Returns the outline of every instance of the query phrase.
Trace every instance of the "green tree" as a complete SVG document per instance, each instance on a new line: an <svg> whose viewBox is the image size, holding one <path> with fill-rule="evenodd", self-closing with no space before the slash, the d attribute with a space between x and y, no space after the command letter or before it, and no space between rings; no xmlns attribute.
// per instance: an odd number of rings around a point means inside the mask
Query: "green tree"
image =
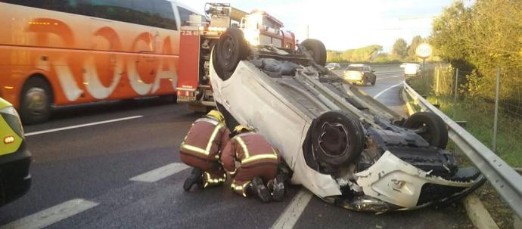
<svg viewBox="0 0 522 229"><path fill-rule="evenodd" d="M403 60L408 54L408 49L406 41L402 38L400 38L396 40L392 48L392 53L391 51L392 56L393 56L401 60Z"/></svg>
<svg viewBox="0 0 522 229"><path fill-rule="evenodd" d="M471 32L474 37L470 37L472 43L469 60L476 65L483 78L482 92L481 95L488 98L493 98L494 94L495 77L496 67L500 68L502 72L502 82L509 82L501 85L504 99L511 99L520 102L522 82L518 74L522 71L522 59L518 51L522 48L522 44L519 40L522 36L522 0L491 0L489 1L477 1L472 10L474 21Z"/></svg>
<svg viewBox="0 0 522 229"><path fill-rule="evenodd" d="M411 60L415 60L417 59L415 51L416 51L416 49L419 45L420 44L424 42L424 41L421 36L418 35L414 37L413 38L410 45L409 44L407 52L408 54L408 59Z"/></svg>
<svg viewBox="0 0 522 229"><path fill-rule="evenodd" d="M442 14L433 21L433 29L430 42L434 48L436 54L456 67L463 73L476 72L466 77L467 81L458 81L467 83L465 87L468 95L493 100L495 91L496 68L501 68L501 99L509 101L510 107L522 107L522 90L522 78L518 76L522 71L522 0L476 0L473 5L466 7L462 1L456 1L449 7L444 10Z"/></svg>
<svg viewBox="0 0 522 229"><path fill-rule="evenodd" d="M454 1L451 6L445 9L441 16L437 17L433 22L433 30L430 42L435 48L435 54L441 56L444 60L456 65L466 65L467 61L466 59L469 55L469 33L471 25L471 13L469 9L467 9L461 1ZM466 70L471 70L469 66ZM457 66L462 68L464 66Z"/></svg>

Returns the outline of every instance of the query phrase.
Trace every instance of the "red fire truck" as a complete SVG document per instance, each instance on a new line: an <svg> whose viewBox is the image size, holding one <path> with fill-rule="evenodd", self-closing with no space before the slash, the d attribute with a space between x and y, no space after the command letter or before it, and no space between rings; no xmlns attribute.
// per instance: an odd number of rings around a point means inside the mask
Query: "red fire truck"
<svg viewBox="0 0 522 229"><path fill-rule="evenodd" d="M209 64L212 47L216 44L221 34L231 27L235 27L240 28L243 32L245 40L253 47L269 46L284 50L292 51L296 49L296 43L294 33L282 30L283 23L262 10L255 10L250 13L232 7L227 3L206 3L205 8L206 18L200 15L191 15L187 25L181 27L180 44L180 51L177 93L177 102L189 103L189 109L200 112L205 112L210 108L215 106L209 79Z"/></svg>

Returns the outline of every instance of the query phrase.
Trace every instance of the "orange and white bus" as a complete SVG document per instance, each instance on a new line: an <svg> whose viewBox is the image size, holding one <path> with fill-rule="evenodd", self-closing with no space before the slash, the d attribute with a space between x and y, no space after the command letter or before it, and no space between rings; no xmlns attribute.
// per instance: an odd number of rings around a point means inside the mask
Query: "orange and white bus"
<svg viewBox="0 0 522 229"><path fill-rule="evenodd" d="M0 96L12 103L18 109L24 123L35 123L48 120L53 107L99 101L126 99L147 96L176 96L180 33L179 29L194 11L174 1L158 0L0 0Z"/></svg>

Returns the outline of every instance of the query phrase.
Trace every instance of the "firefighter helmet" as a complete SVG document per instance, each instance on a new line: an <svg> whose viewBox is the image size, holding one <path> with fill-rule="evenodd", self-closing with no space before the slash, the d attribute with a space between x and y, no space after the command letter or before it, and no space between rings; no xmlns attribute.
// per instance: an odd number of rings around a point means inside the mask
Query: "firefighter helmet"
<svg viewBox="0 0 522 229"><path fill-rule="evenodd" d="M255 130L251 127L247 125L238 125L234 128L234 132L236 133L240 133L244 131L251 131Z"/></svg>
<svg viewBox="0 0 522 229"><path fill-rule="evenodd" d="M223 114L217 110L211 110L206 116L210 118L214 119L222 123L226 122L225 121Z"/></svg>

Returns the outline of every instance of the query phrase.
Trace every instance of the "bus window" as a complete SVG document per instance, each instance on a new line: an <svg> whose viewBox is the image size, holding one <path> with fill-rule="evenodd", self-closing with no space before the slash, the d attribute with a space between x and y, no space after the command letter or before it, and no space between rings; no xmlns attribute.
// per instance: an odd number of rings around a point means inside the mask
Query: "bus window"
<svg viewBox="0 0 522 229"><path fill-rule="evenodd" d="M166 1L155 1L154 3L155 11L158 15L158 19L157 26L163 28L174 30L178 30L177 25L175 17L171 3L170 3Z"/></svg>

